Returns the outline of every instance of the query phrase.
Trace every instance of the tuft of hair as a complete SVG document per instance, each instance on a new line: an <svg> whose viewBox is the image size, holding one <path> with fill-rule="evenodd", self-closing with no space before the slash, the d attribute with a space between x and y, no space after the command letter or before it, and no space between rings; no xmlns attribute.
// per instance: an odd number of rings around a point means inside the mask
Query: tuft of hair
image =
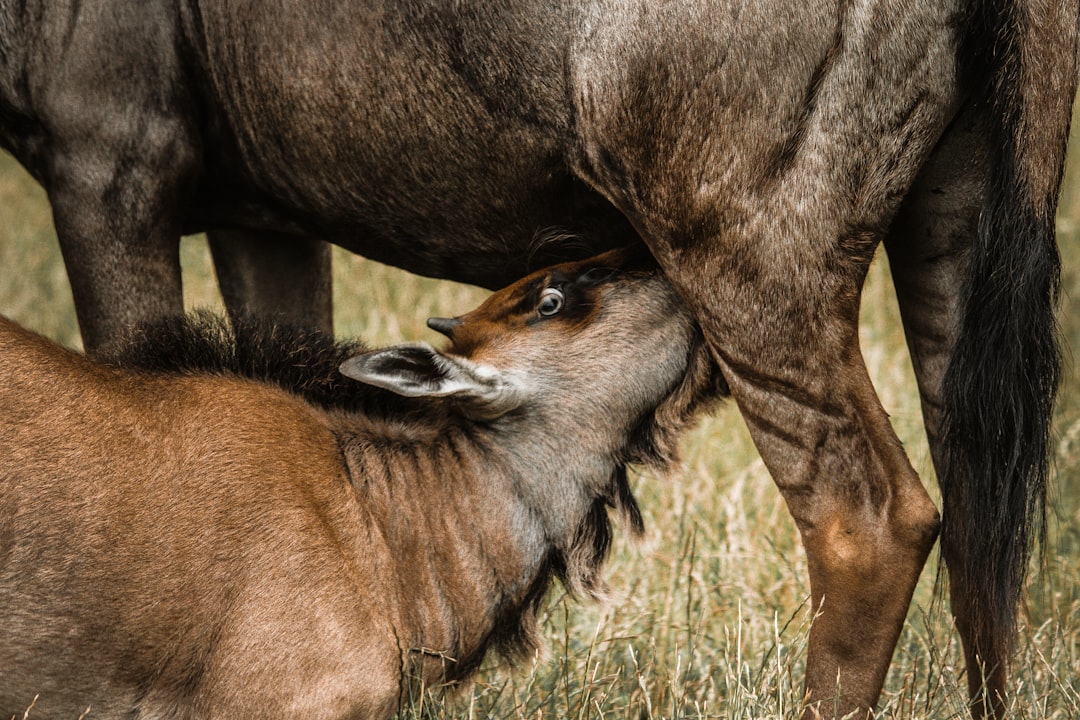
<svg viewBox="0 0 1080 720"><path fill-rule="evenodd" d="M558 227L549 227L536 232L528 247L528 267L536 266L535 259L541 256L543 260L542 265L550 265L568 261L572 261L588 257L596 252L595 246L588 242L578 234L567 229Z"/></svg>
<svg viewBox="0 0 1080 720"><path fill-rule="evenodd" d="M1043 535L1047 498L1050 419L1061 372L1055 315L1060 269L1054 222L1057 198L1038 195L1024 179L1023 112L1037 102L1040 117L1046 112L1024 79L1027 48L1021 47L1026 19L1017 3L1000 0L972 2L967 18L968 30L960 48L962 71L976 90L974 100L986 108L991 172L962 290L960 333L943 382L943 466L939 482L943 497L941 544L952 588L953 613L972 622L971 639L988 672L1006 666L1014 644L1018 606L1031 553ZM1061 164L1038 169L1042 173L1057 173L1056 189L1061 177L1065 140L1062 136Z"/></svg>
<svg viewBox="0 0 1080 720"><path fill-rule="evenodd" d="M514 664L521 659L528 659L543 653L544 645L539 618L540 613L555 575L554 563L549 555L537 577L527 591L520 607L515 609L507 608L505 614L496 621L495 628L491 638L493 647L501 658L510 664ZM474 668L478 666L485 653L482 651L475 660Z"/></svg>
<svg viewBox="0 0 1080 720"><path fill-rule="evenodd" d="M328 408L355 409L374 394L383 392L343 378L338 368L346 359L366 349L359 341L338 341L323 332L250 316L239 316L232 321L205 309L186 315L169 317L139 326L108 347L100 357L106 365L154 373L177 374L229 374L280 387L317 405Z"/></svg>

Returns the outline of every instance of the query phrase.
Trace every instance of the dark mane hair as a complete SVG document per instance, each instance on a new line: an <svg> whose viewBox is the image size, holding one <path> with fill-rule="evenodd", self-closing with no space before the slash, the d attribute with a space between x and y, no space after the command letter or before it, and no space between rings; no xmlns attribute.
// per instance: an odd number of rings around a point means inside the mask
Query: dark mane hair
<svg viewBox="0 0 1080 720"><path fill-rule="evenodd" d="M351 340L340 341L323 332L245 315L231 321L218 314L205 309L186 315L174 316L140 326L109 347L101 358L105 364L115 367L165 374L225 374L238 376L277 386L323 408L358 410L374 397L385 396L386 392L348 379L339 373L339 367L346 359L367 349L363 343Z"/></svg>

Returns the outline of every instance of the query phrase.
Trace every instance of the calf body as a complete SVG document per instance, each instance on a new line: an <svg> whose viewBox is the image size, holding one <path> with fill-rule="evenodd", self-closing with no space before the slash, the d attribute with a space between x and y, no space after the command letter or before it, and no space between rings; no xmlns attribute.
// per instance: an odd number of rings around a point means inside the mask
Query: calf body
<svg viewBox="0 0 1080 720"><path fill-rule="evenodd" d="M307 334L290 343L281 329L256 341L277 343L268 356L252 351L244 325L234 338L221 325L163 330L107 367L56 346L6 321L0 322L0 349L7 365L0 387L0 603L0 714L19 715L36 700L33 717L76 717L89 706L93 717L194 718L253 717L369 718L389 716L414 682L431 684L469 674L492 644L507 652L534 647L534 612L553 576L583 594L595 593L608 536L607 506L620 508L634 529L640 521L626 485L625 462L667 460L675 434L697 404L718 389L698 328L659 274L623 268L620 256L544 272L495 295L476 311L443 326L454 338L446 355L419 344L359 354ZM356 384L335 373L340 362L344 373L378 387ZM251 378L228 369L239 364Z"/></svg>

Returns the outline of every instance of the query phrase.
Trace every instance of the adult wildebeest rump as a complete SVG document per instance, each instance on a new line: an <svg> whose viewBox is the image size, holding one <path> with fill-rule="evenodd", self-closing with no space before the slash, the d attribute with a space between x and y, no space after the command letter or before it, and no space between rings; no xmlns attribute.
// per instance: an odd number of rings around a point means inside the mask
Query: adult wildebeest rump
<svg viewBox="0 0 1080 720"><path fill-rule="evenodd" d="M87 345L91 352L128 322L181 310L176 241L181 231L208 229L227 303L330 323L324 240L419 273L493 286L572 248L532 244L537 233L554 229L578 237L581 253L643 240L697 316L758 447L794 515L807 551L816 619L810 639L806 684L813 702L838 695L839 712L874 705L915 583L938 530L938 516L881 409L860 355L856 327L861 284L876 246L886 241L944 499L942 544L973 697L987 680L985 708L1000 712L1025 565L1045 499L1047 429L1058 369L1052 314L1058 272L1053 221L1076 71L1076 0L809 0L686 0L317 2L0 0L0 114L3 141L48 190Z"/></svg>
<svg viewBox="0 0 1080 720"><path fill-rule="evenodd" d="M391 715L412 680L430 684L471 674L490 645L512 653L534 647L535 613L552 577L586 596L602 588L599 570L609 542L608 507L615 507L634 530L642 524L627 483L626 462L668 463L680 428L722 387L697 324L661 274L614 254L541 272L496 294L469 315L432 323L452 337L446 354L415 344L361 354L315 333L257 333L248 326L168 324L123 353L123 367L103 367L0 318L0 528L0 715L19 716L37 697L31 717L74 718L89 706L94 718L376 718ZM407 397L350 382L337 374L344 374Z"/></svg>

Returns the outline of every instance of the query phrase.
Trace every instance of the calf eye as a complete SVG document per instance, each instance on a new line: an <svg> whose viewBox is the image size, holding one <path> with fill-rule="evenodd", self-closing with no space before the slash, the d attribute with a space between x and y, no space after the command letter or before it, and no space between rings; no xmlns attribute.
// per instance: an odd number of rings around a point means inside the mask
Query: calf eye
<svg viewBox="0 0 1080 720"><path fill-rule="evenodd" d="M560 312L564 305L564 296L562 292L556 288L551 287L544 290L541 295L538 308L540 315L544 317L550 317Z"/></svg>

